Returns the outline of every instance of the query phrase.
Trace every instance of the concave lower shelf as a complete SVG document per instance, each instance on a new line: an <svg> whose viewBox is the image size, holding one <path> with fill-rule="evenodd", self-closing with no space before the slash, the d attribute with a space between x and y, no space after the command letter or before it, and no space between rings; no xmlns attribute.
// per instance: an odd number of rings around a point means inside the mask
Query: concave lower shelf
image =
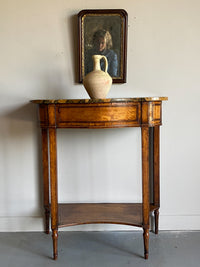
<svg viewBox="0 0 200 267"><path fill-rule="evenodd" d="M59 213L58 222L58 226L60 227L77 225L82 224L103 223L116 224L131 225L135 226L142 227L143 223L142 222L142 203L78 203L76 204L58 204L58 215ZM152 204L150 207L150 211L153 211L155 208Z"/></svg>

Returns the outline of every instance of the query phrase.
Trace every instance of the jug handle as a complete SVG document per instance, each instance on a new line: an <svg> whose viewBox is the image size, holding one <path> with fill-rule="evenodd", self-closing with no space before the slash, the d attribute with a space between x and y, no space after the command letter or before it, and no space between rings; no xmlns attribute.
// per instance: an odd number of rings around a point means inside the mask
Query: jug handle
<svg viewBox="0 0 200 267"><path fill-rule="evenodd" d="M105 72L107 73L108 66L108 62L106 57L104 56L100 57L104 60L105 64Z"/></svg>

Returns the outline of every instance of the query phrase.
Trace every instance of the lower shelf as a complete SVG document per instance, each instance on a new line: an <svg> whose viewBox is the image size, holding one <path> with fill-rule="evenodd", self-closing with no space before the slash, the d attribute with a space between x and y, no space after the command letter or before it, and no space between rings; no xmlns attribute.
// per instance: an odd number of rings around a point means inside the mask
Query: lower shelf
<svg viewBox="0 0 200 267"><path fill-rule="evenodd" d="M61 227L77 225L84 224L102 223L117 224L130 225L135 226L142 227L142 203L79 203L77 204L58 204L58 226ZM150 212L156 208L151 205L150 208Z"/></svg>

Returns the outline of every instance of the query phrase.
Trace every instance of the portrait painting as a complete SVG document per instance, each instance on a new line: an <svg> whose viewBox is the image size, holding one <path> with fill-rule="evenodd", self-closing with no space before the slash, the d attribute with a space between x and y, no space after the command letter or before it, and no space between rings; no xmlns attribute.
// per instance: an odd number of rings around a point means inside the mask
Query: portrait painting
<svg viewBox="0 0 200 267"><path fill-rule="evenodd" d="M107 58L108 66L107 70L110 76L112 77L113 83L126 83L126 64L127 42L127 12L122 9L114 9L110 10L83 10L78 14L79 28L79 82L82 82L84 77L93 70L93 64L92 55L102 55ZM101 59L100 65L102 70L105 70L105 61Z"/></svg>

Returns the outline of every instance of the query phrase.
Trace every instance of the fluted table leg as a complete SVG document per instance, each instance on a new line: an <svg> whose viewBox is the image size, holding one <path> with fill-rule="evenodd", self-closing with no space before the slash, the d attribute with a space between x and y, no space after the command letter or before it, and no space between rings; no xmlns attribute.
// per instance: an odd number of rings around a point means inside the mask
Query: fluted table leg
<svg viewBox="0 0 200 267"><path fill-rule="evenodd" d="M143 227L144 235L143 233L144 243L144 258L148 260L149 250L149 217L150 203L149 194L150 196L149 187L149 127L143 125L142 130L142 182L143 208Z"/></svg>
<svg viewBox="0 0 200 267"><path fill-rule="evenodd" d="M43 171L43 192L44 192L43 196L45 216L45 233L48 234L49 234L49 221L50 213L49 194L49 169L48 150L48 130L45 128L43 128L42 131L42 153Z"/></svg>

